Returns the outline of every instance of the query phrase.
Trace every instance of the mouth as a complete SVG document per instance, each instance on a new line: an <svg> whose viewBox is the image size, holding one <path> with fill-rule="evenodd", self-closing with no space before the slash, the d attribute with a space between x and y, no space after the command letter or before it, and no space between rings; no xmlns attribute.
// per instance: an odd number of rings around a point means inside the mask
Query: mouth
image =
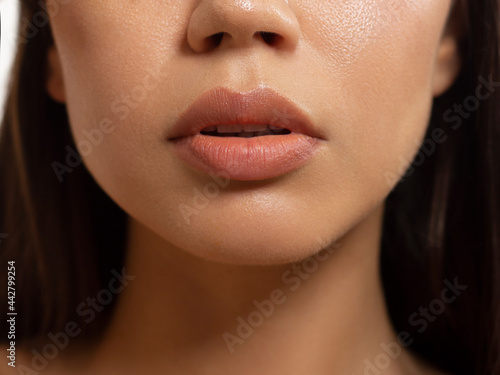
<svg viewBox="0 0 500 375"><path fill-rule="evenodd" d="M209 136L220 137L233 137L250 138L262 136L279 135L284 135L292 133L290 130L272 125L258 125L254 124L246 125L236 124L238 125L225 125L211 126L203 129L200 134Z"/></svg>
<svg viewBox="0 0 500 375"><path fill-rule="evenodd" d="M180 159L196 170L209 174L223 173L231 179L243 181L262 180L280 176L304 166L312 159L324 140L304 111L288 99L268 88L260 88L244 94L233 92L224 88L217 88L205 93L182 113L172 129L168 141L172 143L175 152Z"/></svg>

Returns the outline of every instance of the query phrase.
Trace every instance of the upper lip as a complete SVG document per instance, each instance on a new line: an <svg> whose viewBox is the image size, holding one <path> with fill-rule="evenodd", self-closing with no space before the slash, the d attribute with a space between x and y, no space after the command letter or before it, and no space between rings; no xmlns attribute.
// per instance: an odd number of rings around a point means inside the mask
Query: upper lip
<svg viewBox="0 0 500 375"><path fill-rule="evenodd" d="M204 93L197 99L180 115L173 128L169 139L173 140L198 134L203 129L211 126L241 124L266 124L281 127L295 133L299 133L317 138L322 138L307 115L292 101L269 88L258 88L246 93L238 93L223 87L218 87Z"/></svg>

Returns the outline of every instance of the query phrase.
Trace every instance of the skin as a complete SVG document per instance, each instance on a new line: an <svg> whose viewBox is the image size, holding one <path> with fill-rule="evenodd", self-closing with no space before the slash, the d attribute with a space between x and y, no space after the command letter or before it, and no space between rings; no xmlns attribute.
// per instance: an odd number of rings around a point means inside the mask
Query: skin
<svg viewBox="0 0 500 375"><path fill-rule="evenodd" d="M86 167L108 195L130 215L126 273L137 276L120 296L117 312L101 343L90 351L70 349L51 364L46 372L61 373L127 373L218 374L363 374L366 361L383 352L379 344L397 340L388 318L378 272L379 243L385 199L405 170L400 160L412 160L426 131L433 99L450 87L460 68L455 29L447 26L451 0L343 0L197 0L73 1L50 18L56 45L48 53L47 91L54 99L66 103L76 144L103 119L111 120L113 130L90 152L79 146ZM292 100L308 114L325 139L318 154L308 164L285 176L265 181L244 182L232 181L187 221L178 205L192 204L196 190L202 191L213 179L184 165L174 154L166 138L181 112L205 91L220 86L243 92L266 85ZM274 289L283 290L287 300L242 344L235 345L233 355L221 336L226 332L235 333L238 317L247 317L255 308L252 301L268 299ZM333 251L293 292L283 278L292 264L328 248ZM436 371L403 348L383 374L430 374ZM270 46L253 33L265 30L282 35L282 43ZM131 99L145 84L146 74L162 71L141 100ZM219 32L227 33L216 49L204 43L206 37Z"/></svg>

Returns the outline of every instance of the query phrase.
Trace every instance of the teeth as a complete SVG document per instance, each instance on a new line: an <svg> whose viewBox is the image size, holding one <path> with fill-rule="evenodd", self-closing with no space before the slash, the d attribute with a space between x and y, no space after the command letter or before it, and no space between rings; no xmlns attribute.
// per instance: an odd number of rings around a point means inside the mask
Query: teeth
<svg viewBox="0 0 500 375"><path fill-rule="evenodd" d="M231 125L223 125L211 126L206 128L202 130L202 134L213 133L219 134L219 136L225 137L230 136L234 136L246 138L261 136L280 134L288 134L284 131L287 129L271 125L255 124L248 124L244 125L238 124L233 124Z"/></svg>
<svg viewBox="0 0 500 375"><path fill-rule="evenodd" d="M223 125L211 126L202 130L205 132L213 132L217 130L218 133L239 133L243 131L248 132L257 132L264 131L268 130L268 124L247 124L243 125L239 124L233 124L231 125ZM275 129L280 129L279 127Z"/></svg>
<svg viewBox="0 0 500 375"><path fill-rule="evenodd" d="M247 137L252 137L268 135L272 135L273 133L268 129L265 130L252 132L248 132L244 131L237 134L237 136L242 137L249 138Z"/></svg>
<svg viewBox="0 0 500 375"><path fill-rule="evenodd" d="M248 132L253 132L264 131L268 129L267 124L247 124L243 125L239 124L236 124L232 125L220 125L216 126L218 133L239 133L243 131Z"/></svg>
<svg viewBox="0 0 500 375"><path fill-rule="evenodd" d="M267 125L265 124L248 124L243 127L243 130L247 132L256 132L263 131L267 130Z"/></svg>
<svg viewBox="0 0 500 375"><path fill-rule="evenodd" d="M243 129L243 125L239 124L234 124L236 125L220 125L216 126L218 134L219 133L240 133Z"/></svg>
<svg viewBox="0 0 500 375"><path fill-rule="evenodd" d="M267 129L266 130L257 132L256 133L257 136L269 135L273 135L273 132L271 130Z"/></svg>

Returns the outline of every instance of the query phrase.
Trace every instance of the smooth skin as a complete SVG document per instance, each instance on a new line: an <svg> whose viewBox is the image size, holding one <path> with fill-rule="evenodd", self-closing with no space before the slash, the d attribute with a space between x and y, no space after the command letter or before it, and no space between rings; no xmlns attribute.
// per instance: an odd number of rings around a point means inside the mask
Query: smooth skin
<svg viewBox="0 0 500 375"><path fill-rule="evenodd" d="M130 215L126 271L135 277L120 295L118 309L102 341L86 352L74 344L50 364L45 373L100 374L287 374L300 375L363 374L368 360L373 362L383 350L381 344L397 341L387 313L378 271L381 229L385 199L395 184L405 169L400 160L412 160L427 129L432 100L450 87L459 72L458 29L449 25L452 0L118 0L94 1L72 0L50 19L56 44L48 54L50 69L46 90L56 100L67 104L72 132L88 170L110 197ZM214 179L185 165L175 156L167 139L179 114L204 92L218 86L245 92L261 86L268 86L294 101L312 120L325 139L315 159L296 171L272 180L252 182L232 181L198 208L195 199ZM269 299L273 290L282 290L285 299L249 337L231 346L223 336L227 332L236 335L238 324L256 310L254 302ZM382 374L433 374L438 372L403 348ZM112 121L111 130L90 152L82 141L104 119ZM323 249L331 249L312 273L292 267ZM259 35L260 30L280 35L278 42L269 45ZM225 33L219 45L211 44L207 38L218 33ZM197 208L187 219L185 205Z"/></svg>

